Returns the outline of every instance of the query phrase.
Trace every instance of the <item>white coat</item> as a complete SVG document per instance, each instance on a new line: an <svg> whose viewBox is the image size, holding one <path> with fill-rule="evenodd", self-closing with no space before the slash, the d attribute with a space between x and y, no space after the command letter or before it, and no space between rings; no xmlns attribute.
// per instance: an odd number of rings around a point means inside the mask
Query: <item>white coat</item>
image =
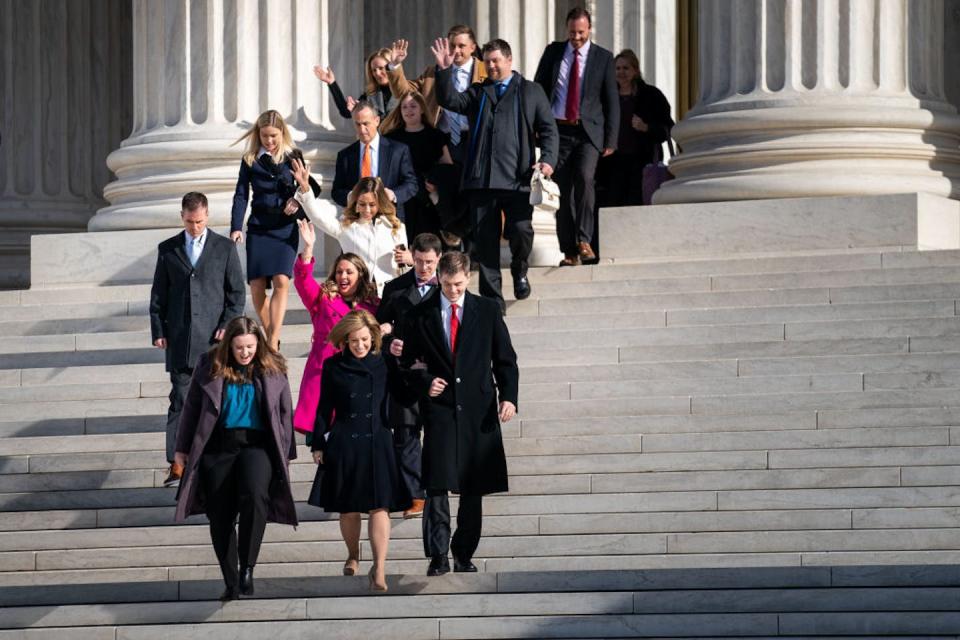
<svg viewBox="0 0 960 640"><path fill-rule="evenodd" d="M296 196L310 220L325 233L337 239L343 252L356 254L363 259L376 283L378 290L378 295L382 295L384 285L400 274L397 263L393 260L393 253L397 244L406 244L406 231L403 223L395 232L385 218L378 216L372 224L358 221L345 227L342 223L336 205L329 201L316 198L311 191L305 194L298 191Z"/></svg>

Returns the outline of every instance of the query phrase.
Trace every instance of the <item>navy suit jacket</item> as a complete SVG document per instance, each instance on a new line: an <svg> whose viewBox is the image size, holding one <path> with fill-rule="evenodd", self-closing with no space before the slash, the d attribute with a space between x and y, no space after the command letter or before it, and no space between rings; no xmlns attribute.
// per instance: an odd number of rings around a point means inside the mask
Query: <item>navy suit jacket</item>
<svg viewBox="0 0 960 640"><path fill-rule="evenodd" d="M403 204L418 192L418 181L414 172L411 154L406 144L386 138L380 135L378 167L379 176L386 187L394 191L397 199L397 216L404 221ZM346 207L349 194L360 179L360 141L355 142L338 152L331 198L340 206Z"/></svg>
<svg viewBox="0 0 960 640"><path fill-rule="evenodd" d="M613 56L611 52L591 41L580 94L580 117L583 128L593 145L600 150L607 148L616 149L619 134L620 114L618 88L615 77ZM547 46L541 58L535 76L535 81L542 86L552 105L560 68L567 45L567 41L553 42Z"/></svg>

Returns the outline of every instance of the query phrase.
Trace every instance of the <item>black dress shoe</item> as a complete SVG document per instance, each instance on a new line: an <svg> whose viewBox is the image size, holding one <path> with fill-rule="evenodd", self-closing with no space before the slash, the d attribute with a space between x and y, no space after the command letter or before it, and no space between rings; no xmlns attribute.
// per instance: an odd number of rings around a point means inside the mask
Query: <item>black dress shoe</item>
<svg viewBox="0 0 960 640"><path fill-rule="evenodd" d="M514 287L514 295L517 300L522 300L528 298L531 293L531 288L528 279L526 275L514 277L513 285Z"/></svg>
<svg viewBox="0 0 960 640"><path fill-rule="evenodd" d="M454 572L463 572L474 573L478 571L477 567L469 560L462 561L455 558L454 561Z"/></svg>
<svg viewBox="0 0 960 640"><path fill-rule="evenodd" d="M241 569L239 590L242 595L249 596L254 595L253 567L245 567Z"/></svg>
<svg viewBox="0 0 960 640"><path fill-rule="evenodd" d="M219 600L225 602L239 599L239 591L237 587L233 586L234 587L228 586L222 593L219 598Z"/></svg>
<svg viewBox="0 0 960 640"><path fill-rule="evenodd" d="M446 574L450 571L449 561L446 556L433 556L431 559L427 572L427 576L438 576Z"/></svg>

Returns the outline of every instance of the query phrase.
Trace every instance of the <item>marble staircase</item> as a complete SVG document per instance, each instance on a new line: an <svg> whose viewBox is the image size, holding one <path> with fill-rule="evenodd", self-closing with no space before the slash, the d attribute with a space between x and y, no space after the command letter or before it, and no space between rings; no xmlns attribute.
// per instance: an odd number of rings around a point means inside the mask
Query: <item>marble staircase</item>
<svg viewBox="0 0 960 640"><path fill-rule="evenodd" d="M626 263L532 271L533 297L509 304L508 323L521 360L520 416L504 427L512 492L485 500L485 533L476 560L481 573L426 579L419 521L394 520L387 595L369 596L364 579L338 577L344 554L336 521L304 503L314 471L305 447L291 469L302 526L269 528L257 570L257 598L222 605L215 600L221 588L204 521L172 525L174 490L164 489L163 426L168 388L160 352L150 347L145 284L82 284L0 293L0 637L141 639L173 635L216 638L400 637L404 638L811 637L876 636L960 637L960 251L873 251ZM293 299L283 342L296 390L311 338L308 317Z"/></svg>

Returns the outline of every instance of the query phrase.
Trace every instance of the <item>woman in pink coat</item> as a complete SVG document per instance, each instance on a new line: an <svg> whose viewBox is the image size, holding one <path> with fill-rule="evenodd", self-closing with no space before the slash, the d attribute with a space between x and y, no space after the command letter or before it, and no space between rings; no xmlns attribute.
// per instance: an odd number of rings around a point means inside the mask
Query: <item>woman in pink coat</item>
<svg viewBox="0 0 960 640"><path fill-rule="evenodd" d="M351 253L341 254L335 262L328 279L321 286L313 277L313 252L316 236L313 226L308 221L298 221L304 249L294 264L294 285L300 297L310 314L313 325L312 345L303 374L298 401L293 420L294 429L303 433L312 433L319 401L323 362L338 350L327 341L329 332L340 319L353 309L361 309L374 313L379 302L376 285L371 282L366 263L358 256Z"/></svg>

